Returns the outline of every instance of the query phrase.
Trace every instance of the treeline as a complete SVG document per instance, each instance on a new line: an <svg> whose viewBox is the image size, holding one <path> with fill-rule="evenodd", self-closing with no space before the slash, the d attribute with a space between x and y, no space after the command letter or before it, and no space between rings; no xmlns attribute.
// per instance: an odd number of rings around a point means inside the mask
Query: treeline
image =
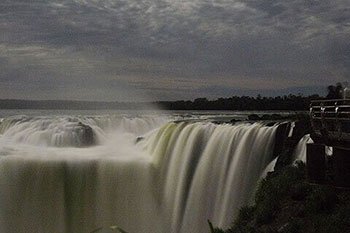
<svg viewBox="0 0 350 233"><path fill-rule="evenodd" d="M300 95L294 95L271 97L261 97L259 94L257 97L241 96L235 96L227 98L221 98L214 100L209 100L206 98L198 98L193 101L186 101L182 100L178 101L167 101L136 103L138 102L104 102L82 101L49 100L0 100L0 109L59 109L82 110L107 109L130 110L135 109L139 110L142 109L146 109L155 104L163 109L170 110L308 110L311 100L320 99L320 95L313 95L305 97Z"/></svg>
<svg viewBox="0 0 350 233"><path fill-rule="evenodd" d="M305 110L309 109L309 107L311 100L321 99L320 95L301 96L303 95L289 95L273 97L261 97L259 94L257 97L241 96L235 96L228 98L221 98L214 100L209 100L206 98L198 98L193 101L163 101L157 103L165 109L176 110Z"/></svg>

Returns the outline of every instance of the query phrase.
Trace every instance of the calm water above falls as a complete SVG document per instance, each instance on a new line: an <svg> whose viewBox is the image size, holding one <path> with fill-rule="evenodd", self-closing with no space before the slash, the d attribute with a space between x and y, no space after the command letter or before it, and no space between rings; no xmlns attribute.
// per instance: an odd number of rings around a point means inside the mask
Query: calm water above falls
<svg viewBox="0 0 350 233"><path fill-rule="evenodd" d="M88 233L100 227L117 225L131 233L188 233L208 232L207 219L211 220L215 225L226 227L231 223L240 206L251 201L257 183L261 174L272 159L276 126L268 127L260 123L241 123L233 126L228 124L214 124L204 120L233 116L238 113L188 114L119 113L89 114L46 114L30 114L12 117L3 113L0 126L0 232L9 233L45 233L49 232L76 233ZM94 137L94 145L87 147L81 147L81 141L84 137L81 125L91 127ZM176 121L185 118L191 121Z"/></svg>

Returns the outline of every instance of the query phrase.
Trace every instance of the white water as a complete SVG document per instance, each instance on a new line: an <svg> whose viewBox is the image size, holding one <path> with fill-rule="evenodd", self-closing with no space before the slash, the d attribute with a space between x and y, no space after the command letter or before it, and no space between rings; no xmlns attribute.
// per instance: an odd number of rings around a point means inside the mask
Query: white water
<svg viewBox="0 0 350 233"><path fill-rule="evenodd" d="M306 162L306 157L307 151L306 153L307 144L313 142L309 134L308 134L301 138L299 142L300 143L298 143L293 155L294 159L294 161L301 161Z"/></svg>
<svg viewBox="0 0 350 233"><path fill-rule="evenodd" d="M240 206L250 202L260 176L271 161L276 127L267 127L259 123L231 125L226 124L218 125L206 122L188 123L167 123L171 117L160 117L142 116L137 118L117 117L23 117L5 118L0 126L0 232L5 233L87 233L99 227L117 225L131 233L197 233L208 232L207 218L217 226L226 227L230 225ZM78 122L89 125L96 136L98 144L87 148L76 148L74 142L81 137L73 132ZM135 144L136 136L145 135L143 140Z"/></svg>
<svg viewBox="0 0 350 233"><path fill-rule="evenodd" d="M310 136L310 134L307 134L300 140L294 152L294 161L298 161L299 160L304 162L305 163L306 163L307 157L307 144L312 143L314 142ZM333 153L333 148L331 147L326 146L325 149L325 154L329 156L331 156Z"/></svg>

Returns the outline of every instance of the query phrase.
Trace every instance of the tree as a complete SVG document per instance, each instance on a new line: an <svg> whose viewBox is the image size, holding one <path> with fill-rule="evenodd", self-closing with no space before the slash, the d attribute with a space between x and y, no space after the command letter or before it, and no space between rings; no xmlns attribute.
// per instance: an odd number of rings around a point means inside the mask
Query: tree
<svg viewBox="0 0 350 233"><path fill-rule="evenodd" d="M341 99L342 97L342 93L343 87L341 83L337 83L335 86L333 85L328 86L328 93L326 97L328 99Z"/></svg>

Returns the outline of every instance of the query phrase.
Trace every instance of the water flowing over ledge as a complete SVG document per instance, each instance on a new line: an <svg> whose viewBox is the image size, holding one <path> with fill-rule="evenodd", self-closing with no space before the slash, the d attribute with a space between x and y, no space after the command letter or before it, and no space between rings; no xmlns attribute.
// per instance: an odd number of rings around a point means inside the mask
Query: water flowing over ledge
<svg viewBox="0 0 350 233"><path fill-rule="evenodd" d="M74 117L70 116L60 117L62 116L44 117L15 116L3 119L0 123L0 135L3 134L3 137L8 138L15 142L35 145L40 146L67 147L74 147L83 146L87 143L84 143L86 135L91 129L91 137L94 137L95 143L100 144L104 142L110 133L114 133L115 131L123 133L143 134L169 121L169 119L165 117L156 117L152 116L144 117L108 116L96 116L90 117L76 116ZM94 142L89 143L93 144Z"/></svg>
<svg viewBox="0 0 350 233"><path fill-rule="evenodd" d="M84 118L27 119L23 118L7 124L6 119L1 123L0 150L0 232L9 233L37 233L44 232L87 233L99 227L116 224L131 233L180 233L201 233L209 230L205 220L209 219L217 226L226 227L231 223L239 207L250 202L261 174L273 159L273 154L276 126L267 127L261 123L217 124L206 122L172 122L166 123L169 119L140 118L119 120ZM69 134L57 134L57 132L66 132L79 122L91 127L98 140L97 146L81 148L73 147L68 140L76 140ZM60 136L60 140L41 141L47 138L47 134ZM35 137L35 132L45 132L46 136ZM144 135L140 141L135 144L136 136ZM21 126L29 131L17 130Z"/></svg>

